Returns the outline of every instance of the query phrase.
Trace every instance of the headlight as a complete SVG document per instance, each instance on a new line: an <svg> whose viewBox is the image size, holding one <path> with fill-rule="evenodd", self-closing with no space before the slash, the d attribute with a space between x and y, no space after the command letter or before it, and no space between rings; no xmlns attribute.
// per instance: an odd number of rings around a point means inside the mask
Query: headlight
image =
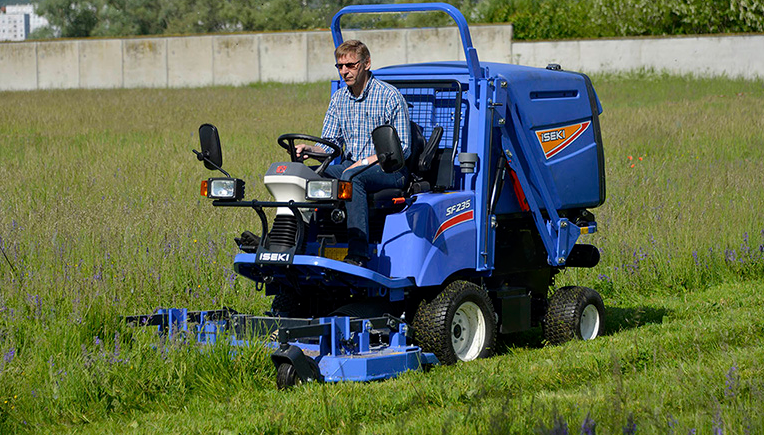
<svg viewBox="0 0 764 435"><path fill-rule="evenodd" d="M352 183L335 179L329 180L320 180L308 181L306 191L306 199L311 200L331 200L344 199L348 200L352 198Z"/></svg>
<svg viewBox="0 0 764 435"><path fill-rule="evenodd" d="M307 184L306 198L311 200L332 199L332 195L333 180L322 180L318 181L309 181Z"/></svg>
<svg viewBox="0 0 764 435"><path fill-rule="evenodd" d="M244 181L239 179L229 178L210 178L210 179L202 181L201 192L202 195L212 199L237 200L244 198Z"/></svg>

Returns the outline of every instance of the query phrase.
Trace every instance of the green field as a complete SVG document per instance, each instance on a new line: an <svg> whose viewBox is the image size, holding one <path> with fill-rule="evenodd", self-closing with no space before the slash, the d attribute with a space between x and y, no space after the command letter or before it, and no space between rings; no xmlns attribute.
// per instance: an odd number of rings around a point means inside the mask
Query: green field
<svg viewBox="0 0 764 435"><path fill-rule="evenodd" d="M369 384L307 385L285 392L277 391L269 352L257 345L232 354L224 343L202 352L186 345L160 342L150 330L131 330L120 323L119 315L147 313L162 305L204 310L226 306L257 314L268 308L270 300L232 272L233 236L256 225L255 213L213 208L199 193L199 181L209 176L189 150L198 147L197 127L207 121L219 126L226 170L247 181L248 198L268 196L260 180L269 162L287 157L274 141L284 132L319 134L328 98L328 84L163 90L0 92L0 244L4 251L0 264L0 432L85 433L553 433L578 433L594 424L598 433L696 433L764 434L764 220L758 215L764 208L764 83L726 79L701 79L644 73L625 76L594 76L593 80L605 111L601 117L606 153L608 199L596 213L600 231L583 239L602 248L602 263L592 270L568 270L558 278L558 285L582 284L599 290L607 306L607 335L597 340L543 348L539 330L506 338L496 357Z"/></svg>

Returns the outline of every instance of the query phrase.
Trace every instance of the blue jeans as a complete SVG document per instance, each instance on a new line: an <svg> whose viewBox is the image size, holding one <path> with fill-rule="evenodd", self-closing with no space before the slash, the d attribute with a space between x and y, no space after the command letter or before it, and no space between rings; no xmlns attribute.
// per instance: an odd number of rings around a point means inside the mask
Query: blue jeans
<svg viewBox="0 0 764 435"><path fill-rule="evenodd" d="M352 199L346 202L348 237L348 255L369 259L369 212L367 198L367 193L374 192L389 188L395 188L404 189L408 176L408 171L405 167L399 171L392 173L384 173L379 165L375 165L352 179L353 188ZM339 164L328 166L323 175L348 181L352 175L366 167L360 166L348 171L344 170L354 163L348 159Z"/></svg>

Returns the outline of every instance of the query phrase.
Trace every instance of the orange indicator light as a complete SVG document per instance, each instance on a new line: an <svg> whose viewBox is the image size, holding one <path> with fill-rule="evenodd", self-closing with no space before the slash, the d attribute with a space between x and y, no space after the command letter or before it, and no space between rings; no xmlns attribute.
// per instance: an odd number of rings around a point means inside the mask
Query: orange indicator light
<svg viewBox="0 0 764 435"><path fill-rule="evenodd" d="M347 181L338 181L338 199L348 200L352 199L352 183Z"/></svg>

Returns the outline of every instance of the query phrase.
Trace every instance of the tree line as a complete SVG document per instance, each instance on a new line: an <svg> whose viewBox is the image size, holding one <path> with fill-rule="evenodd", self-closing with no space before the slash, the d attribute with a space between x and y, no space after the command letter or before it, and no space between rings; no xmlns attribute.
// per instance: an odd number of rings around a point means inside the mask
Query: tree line
<svg viewBox="0 0 764 435"><path fill-rule="evenodd" d="M764 0L460 0L449 2L460 9L470 23L514 23L514 39L523 40L720 33L749 32L764 32ZM68 37L116 37L138 35L227 33L235 32L322 29L329 27L331 18L340 8L352 4L391 3L384 0L215 0L39 0L37 13L47 18L51 25L36 32L32 37L41 38ZM452 24L450 18L442 13L399 15L364 15L343 17L343 27L366 27L371 28L437 26Z"/></svg>

